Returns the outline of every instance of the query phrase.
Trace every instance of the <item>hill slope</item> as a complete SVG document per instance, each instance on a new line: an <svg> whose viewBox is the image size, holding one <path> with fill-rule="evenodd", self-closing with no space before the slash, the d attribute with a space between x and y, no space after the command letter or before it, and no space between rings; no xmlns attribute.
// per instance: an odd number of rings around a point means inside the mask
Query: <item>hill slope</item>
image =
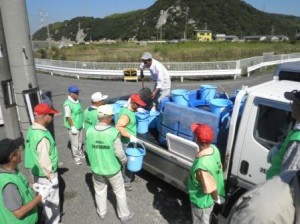
<svg viewBox="0 0 300 224"><path fill-rule="evenodd" d="M273 29L274 34L286 35L290 37L294 37L296 30L300 30L300 17L282 15L278 14L265 13L256 9L243 1L237 0L158 0L150 7L144 10L139 10L121 14L115 14L104 18L82 17L77 17L71 20L50 24L49 26L51 37L55 40L59 40L63 37L75 40L79 25L86 35L85 40L97 40L105 38L110 39L120 39L127 40L132 37L139 40L154 39L179 39L184 37L184 32L187 32L187 38L193 38L193 31L196 29L210 29L214 34L223 33L233 35L270 35ZM45 40L47 37L47 31L45 26L32 35L34 40Z"/></svg>

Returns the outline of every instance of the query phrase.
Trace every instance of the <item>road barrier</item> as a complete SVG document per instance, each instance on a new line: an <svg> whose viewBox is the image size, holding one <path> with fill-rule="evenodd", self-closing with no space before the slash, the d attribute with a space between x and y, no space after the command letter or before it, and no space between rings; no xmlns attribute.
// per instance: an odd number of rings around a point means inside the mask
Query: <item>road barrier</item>
<svg viewBox="0 0 300 224"><path fill-rule="evenodd" d="M300 61L300 53L275 55L272 53L265 53L261 56L243 59L235 61L207 62L163 62L163 63L169 71L171 77L180 77L182 83L185 78L199 78L203 77L207 78L229 76L235 78L244 74L250 76L252 71L265 67L288 62ZM128 68L137 69L140 67L140 63L116 62L89 62L67 61L43 59L35 59L36 65L36 69L39 71L48 72L51 74L56 74L73 77L78 79L83 78L97 79L116 78L124 78L124 69ZM150 76L149 71L145 71L144 76Z"/></svg>

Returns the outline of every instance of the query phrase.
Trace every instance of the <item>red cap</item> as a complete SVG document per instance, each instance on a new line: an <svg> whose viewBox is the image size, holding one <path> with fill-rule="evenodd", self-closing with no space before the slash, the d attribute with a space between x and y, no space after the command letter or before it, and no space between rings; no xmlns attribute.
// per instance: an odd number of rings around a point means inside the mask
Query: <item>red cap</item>
<svg viewBox="0 0 300 224"><path fill-rule="evenodd" d="M41 103L37 105L34 108L34 115L38 115L53 114L57 114L60 112L50 107L48 104L44 103Z"/></svg>
<svg viewBox="0 0 300 224"><path fill-rule="evenodd" d="M210 126L203 124L195 123L191 125L191 129L194 133L196 137L200 142L205 143L210 143L212 142L214 138L214 134L213 130Z"/></svg>
<svg viewBox="0 0 300 224"><path fill-rule="evenodd" d="M140 95L137 93L135 93L130 96L131 102L133 102L141 106L146 106L146 103L142 100Z"/></svg>

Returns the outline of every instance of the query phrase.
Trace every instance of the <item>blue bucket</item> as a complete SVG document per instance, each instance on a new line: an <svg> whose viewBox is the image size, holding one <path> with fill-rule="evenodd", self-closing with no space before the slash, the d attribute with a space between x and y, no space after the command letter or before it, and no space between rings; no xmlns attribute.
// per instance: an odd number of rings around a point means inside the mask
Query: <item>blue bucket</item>
<svg viewBox="0 0 300 224"><path fill-rule="evenodd" d="M127 169L132 172L137 172L141 170L142 169L143 159L144 155L145 157L146 151L144 145L140 142L134 143L130 142L127 146L125 151L127 158Z"/></svg>
<svg viewBox="0 0 300 224"><path fill-rule="evenodd" d="M114 123L116 123L118 119L118 115L121 109L121 106L119 104L113 103L115 104L112 104L114 114L113 117Z"/></svg>
<svg viewBox="0 0 300 224"><path fill-rule="evenodd" d="M119 105L119 107L123 107L127 102L127 100L119 100L114 103L117 105Z"/></svg>
<svg viewBox="0 0 300 224"><path fill-rule="evenodd" d="M143 111L145 112L136 112L135 114L137 121L137 132L140 134L144 134L148 132L149 124L149 112L147 111Z"/></svg>
<svg viewBox="0 0 300 224"><path fill-rule="evenodd" d="M171 93L172 97L172 101L177 104L185 106L188 106L189 98L190 91L188 90L180 89L176 89L178 90L172 90Z"/></svg>
<svg viewBox="0 0 300 224"><path fill-rule="evenodd" d="M212 99L210 102L210 108L211 112L215 113L213 114L219 114L217 115L221 114L222 111L226 108L233 105L232 101L227 99L223 99L219 98L220 99Z"/></svg>
<svg viewBox="0 0 300 224"><path fill-rule="evenodd" d="M160 114L161 113L155 110L151 111L150 110L149 123L149 128L157 128L158 117Z"/></svg>
<svg viewBox="0 0 300 224"><path fill-rule="evenodd" d="M217 87L213 85L201 85L200 92L200 99L208 102L213 99L215 98L216 92Z"/></svg>

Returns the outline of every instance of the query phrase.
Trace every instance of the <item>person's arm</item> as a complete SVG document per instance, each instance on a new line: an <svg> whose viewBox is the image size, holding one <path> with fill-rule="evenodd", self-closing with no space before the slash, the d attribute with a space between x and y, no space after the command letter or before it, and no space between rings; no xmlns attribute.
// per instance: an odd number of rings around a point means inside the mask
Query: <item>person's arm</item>
<svg viewBox="0 0 300 224"><path fill-rule="evenodd" d="M71 128L73 125L73 121L71 117L71 110L69 106L67 104L64 108L65 114L65 120L66 118Z"/></svg>
<svg viewBox="0 0 300 224"><path fill-rule="evenodd" d="M54 177L53 169L49 154L50 152L50 143L48 139L47 138L43 138L39 143L37 146L38 161L40 166L47 178L51 181Z"/></svg>
<svg viewBox="0 0 300 224"><path fill-rule="evenodd" d="M126 127L129 123L130 121L128 116L124 114L122 115L121 115L117 122L116 127L120 132L120 134L124 137L130 138L131 134L126 131Z"/></svg>
<svg viewBox="0 0 300 224"><path fill-rule="evenodd" d="M209 194L211 195L214 201L218 200L217 185L215 180L211 174L207 171L206 171L199 169L198 171L197 169L196 176L197 180L201 183L204 193Z"/></svg>
<svg viewBox="0 0 300 224"><path fill-rule="evenodd" d="M115 139L114 144L115 154L118 159L122 164L124 166L127 162L127 160L123 147L119 136Z"/></svg>
<svg viewBox="0 0 300 224"><path fill-rule="evenodd" d="M23 217L34 208L42 201L42 197L41 195L37 195L33 200L24 205L22 205L22 199L18 189L16 185L12 184L7 184L3 189L2 194L3 202L4 206L14 214L16 218L20 219Z"/></svg>
<svg viewBox="0 0 300 224"><path fill-rule="evenodd" d="M34 208L42 201L42 197L39 193L33 200L26 204L22 206L18 209L14 211L13 210L13 214L14 214L16 218L20 219Z"/></svg>

